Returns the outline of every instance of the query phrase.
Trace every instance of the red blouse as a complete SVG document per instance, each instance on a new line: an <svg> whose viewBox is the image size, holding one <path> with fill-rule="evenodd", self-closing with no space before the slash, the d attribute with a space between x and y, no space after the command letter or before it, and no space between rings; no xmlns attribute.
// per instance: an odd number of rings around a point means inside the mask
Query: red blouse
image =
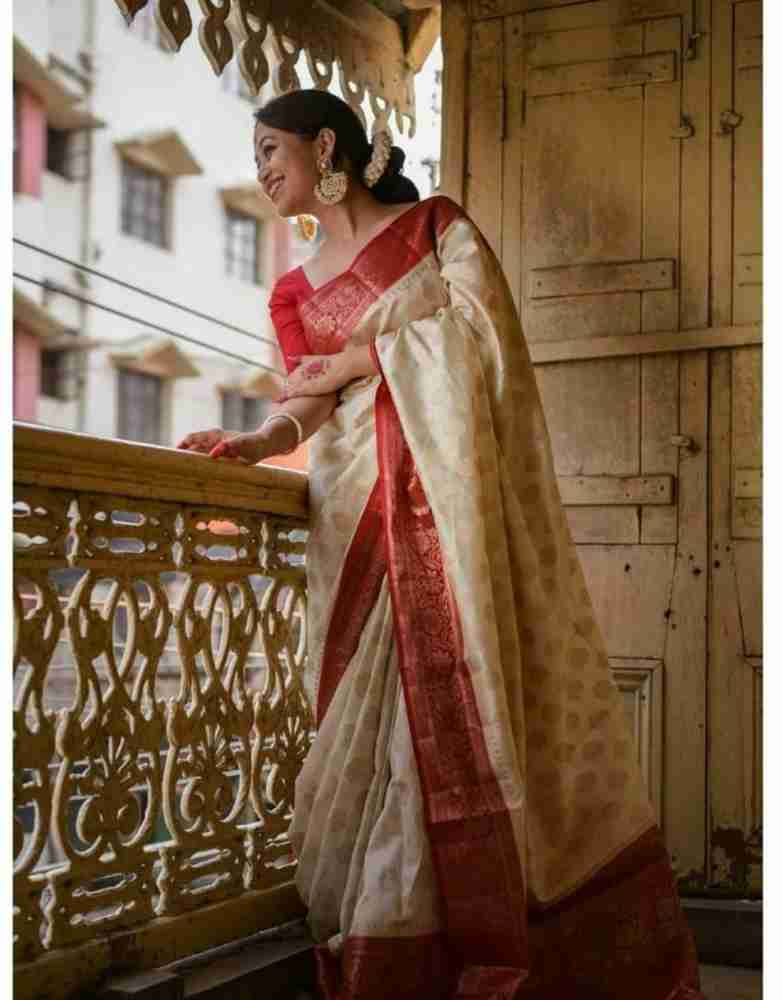
<svg viewBox="0 0 782 1000"><path fill-rule="evenodd" d="M366 308L429 253L436 250L438 237L452 220L464 211L447 196L436 195L418 202L397 217L364 245L346 270L316 288L310 284L302 267L289 271L275 283L269 302L271 316L288 373L299 363L292 357L304 354L332 354L340 352Z"/></svg>

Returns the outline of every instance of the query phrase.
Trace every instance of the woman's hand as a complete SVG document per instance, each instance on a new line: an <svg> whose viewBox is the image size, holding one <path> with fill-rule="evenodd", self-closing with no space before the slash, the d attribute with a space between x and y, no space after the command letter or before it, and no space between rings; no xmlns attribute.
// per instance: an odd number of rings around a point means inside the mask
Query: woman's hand
<svg viewBox="0 0 782 1000"><path fill-rule="evenodd" d="M257 432L243 433L228 432L218 428L189 434L177 444L177 448L205 454L212 458L225 458L248 464L254 464L274 454L274 450L268 437Z"/></svg>
<svg viewBox="0 0 782 1000"><path fill-rule="evenodd" d="M186 450L207 454L217 445L224 440L233 436L233 433L219 428L213 428L208 430L190 433L180 440L176 446L177 449Z"/></svg>
<svg viewBox="0 0 782 1000"><path fill-rule="evenodd" d="M352 363L353 357L352 352L344 351L338 354L326 355L300 355L293 358L298 364L285 380L282 394L276 401L280 403L292 398L307 396L318 396L336 392L357 376Z"/></svg>
<svg viewBox="0 0 782 1000"><path fill-rule="evenodd" d="M275 448L270 435L260 431L254 431L232 435L217 443L209 452L209 458L223 458L255 465L262 460L278 453L279 449Z"/></svg>

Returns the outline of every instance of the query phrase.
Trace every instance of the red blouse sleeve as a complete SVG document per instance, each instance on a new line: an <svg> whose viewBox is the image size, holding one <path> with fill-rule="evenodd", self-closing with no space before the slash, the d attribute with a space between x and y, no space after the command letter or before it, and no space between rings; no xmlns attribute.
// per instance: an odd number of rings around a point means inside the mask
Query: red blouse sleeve
<svg viewBox="0 0 782 1000"><path fill-rule="evenodd" d="M284 276L274 286L269 302L269 309L279 345L282 352L287 372L291 372L299 362L291 360L292 356L311 353L303 329L297 308L295 292L291 282Z"/></svg>

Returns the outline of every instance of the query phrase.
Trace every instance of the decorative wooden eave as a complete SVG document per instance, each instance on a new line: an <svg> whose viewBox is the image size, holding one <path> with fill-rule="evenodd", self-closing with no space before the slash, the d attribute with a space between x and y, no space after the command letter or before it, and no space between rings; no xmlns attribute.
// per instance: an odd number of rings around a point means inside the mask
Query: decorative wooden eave
<svg viewBox="0 0 782 1000"><path fill-rule="evenodd" d="M65 326L50 315L46 309L15 287L13 291L13 322L43 340L48 341L70 336ZM48 349L49 343L44 345Z"/></svg>
<svg viewBox="0 0 782 1000"><path fill-rule="evenodd" d="M19 38L13 37L13 78L31 90L44 103L48 124L55 128L66 130L91 129L105 126L105 122L86 109L77 107L84 97L84 93L70 89L63 84L60 79L29 50Z"/></svg>
<svg viewBox="0 0 782 1000"><path fill-rule="evenodd" d="M171 178L198 175L204 171L176 130L167 130L140 134L130 139L115 142L115 146L121 156L136 165Z"/></svg>
<svg viewBox="0 0 782 1000"><path fill-rule="evenodd" d="M261 221L277 220L279 217L272 202L262 194L261 186L257 182L251 181L220 189L220 195L224 205L227 209L241 214L253 217Z"/></svg>
<svg viewBox="0 0 782 1000"><path fill-rule="evenodd" d="M386 124L394 113L399 131L415 135L414 77L434 43L433 27L439 17L424 8L440 7L432 2L384 0L376 6L365 0L224 0L222 7L178 0L114 0L129 24L140 10L153 3L158 27L171 48L178 51L194 30L190 6L202 11L206 5L211 11L201 15L198 31L200 44L217 76L236 54L239 69L250 91L256 96L271 77L273 92L281 94L301 86L294 66L303 52L316 87L328 90L336 69L342 95L367 125L360 105L368 95L376 128ZM267 58L270 51L275 63L273 71ZM393 14L378 10L379 5Z"/></svg>
<svg viewBox="0 0 782 1000"><path fill-rule="evenodd" d="M125 343L120 351L113 352L109 357L116 367L169 379L197 377L203 374L182 351L171 338L143 335Z"/></svg>

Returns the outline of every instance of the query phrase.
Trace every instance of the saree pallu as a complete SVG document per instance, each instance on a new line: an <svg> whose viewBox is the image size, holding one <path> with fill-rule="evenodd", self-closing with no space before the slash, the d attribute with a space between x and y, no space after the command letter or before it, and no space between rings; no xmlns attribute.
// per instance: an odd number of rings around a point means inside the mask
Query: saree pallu
<svg viewBox="0 0 782 1000"><path fill-rule="evenodd" d="M298 859L297 882L318 947L321 987L328 1000L442 998L594 1000L632 995L638 1000L701 999L693 940L682 914L671 865L647 793L562 505L534 371L511 296L498 262L477 229L453 201L437 196L408 209L364 248L348 270L316 290L292 271L275 290L273 315L284 351L298 334L312 353L331 353L350 343L371 345L380 374L351 384L310 444L311 531L307 556L310 634L306 685L319 723L316 739L298 779L291 836Z"/></svg>

